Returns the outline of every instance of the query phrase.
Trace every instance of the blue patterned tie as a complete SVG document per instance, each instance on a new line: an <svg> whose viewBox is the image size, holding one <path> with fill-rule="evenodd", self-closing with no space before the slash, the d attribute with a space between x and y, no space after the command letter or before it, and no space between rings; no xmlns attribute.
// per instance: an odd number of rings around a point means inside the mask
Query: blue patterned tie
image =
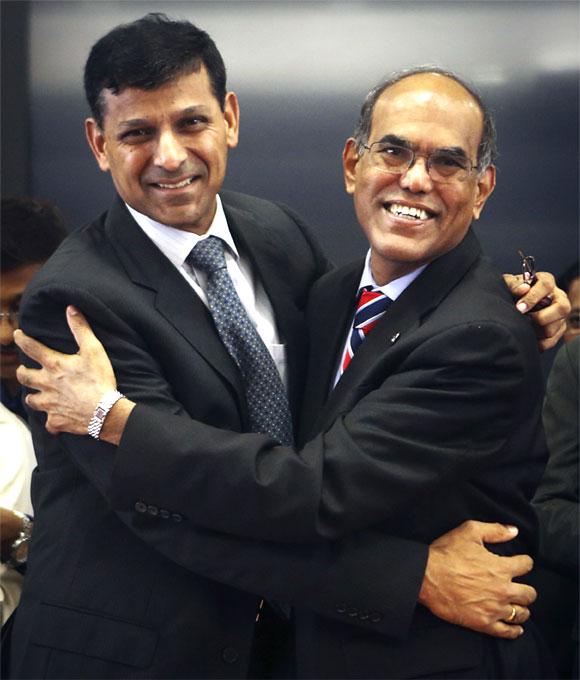
<svg viewBox="0 0 580 680"><path fill-rule="evenodd" d="M223 240L211 236L198 242L188 257L190 264L207 275L206 293L210 310L221 340L241 372L245 387L251 431L268 434L282 444L293 445L292 419L285 389L273 359L250 319L236 291L226 267Z"/></svg>

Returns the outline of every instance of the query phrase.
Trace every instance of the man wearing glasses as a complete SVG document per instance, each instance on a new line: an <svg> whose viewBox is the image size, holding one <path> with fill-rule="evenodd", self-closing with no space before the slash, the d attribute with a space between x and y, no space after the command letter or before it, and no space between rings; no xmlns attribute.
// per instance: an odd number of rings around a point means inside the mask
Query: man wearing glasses
<svg viewBox="0 0 580 680"><path fill-rule="evenodd" d="M365 102L355 137L347 141L343 155L346 189L354 198L357 216L371 246L366 261L331 272L314 286L309 305L311 347L309 375L304 399L300 450L278 444L269 436L219 430L181 414L162 413L153 405L121 397L106 417L99 438L117 445L117 450L95 449L91 456L113 456L111 473L105 482L112 504L127 522L141 524L140 508L163 508L195 525L247 538L305 544L347 537L355 541L359 530L372 528L377 534L433 544L426 570L449 560L444 533L471 518L518 525L519 538L496 547L501 555L534 551L535 525L529 502L545 461L539 430L542 383L534 336L528 320L516 312L500 277L484 261L470 223L479 217L495 183L493 123L481 99L452 74L430 70L405 73L373 90ZM461 610L449 617L449 603L436 595L439 585L426 576L420 587L418 605L400 639L379 629L386 613L353 600L337 602L332 620L310 611L306 602L295 610L298 675L308 677L540 677L543 671L541 648L532 626L524 637L517 637L530 612L508 596L493 625L495 634L518 639L502 641L446 622L461 623ZM74 357L59 356L20 334L22 349L46 366L43 372L19 368L23 383L43 391L26 399L32 407L49 412L49 429L84 435L98 399L117 385L106 356L79 314L69 318L81 351ZM390 575L393 595L407 586L418 566L408 555ZM226 573L257 572L261 567L229 553ZM352 574L366 574L369 564L361 557ZM271 591L275 573L264 575L264 588ZM60 386L49 383L57 360ZM304 579L298 562L293 583Z"/></svg>

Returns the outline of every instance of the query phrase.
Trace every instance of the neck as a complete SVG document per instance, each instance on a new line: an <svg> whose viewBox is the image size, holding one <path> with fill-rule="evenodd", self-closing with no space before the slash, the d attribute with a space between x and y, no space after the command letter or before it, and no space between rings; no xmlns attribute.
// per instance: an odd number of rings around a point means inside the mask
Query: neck
<svg viewBox="0 0 580 680"><path fill-rule="evenodd" d="M376 284L381 287L416 270L424 264L420 262L386 262L379 257L375 256L374 252L371 252L370 263L371 273Z"/></svg>

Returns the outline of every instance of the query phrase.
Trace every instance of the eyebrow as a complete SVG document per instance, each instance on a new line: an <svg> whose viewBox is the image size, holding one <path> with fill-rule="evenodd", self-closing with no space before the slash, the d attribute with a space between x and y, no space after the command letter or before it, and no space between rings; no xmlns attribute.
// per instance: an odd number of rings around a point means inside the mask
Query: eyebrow
<svg viewBox="0 0 580 680"><path fill-rule="evenodd" d="M121 121L117 126L122 129L147 125L151 124L145 119L128 119L130 120Z"/></svg>
<svg viewBox="0 0 580 680"><path fill-rule="evenodd" d="M192 105L178 112L177 117L180 118L195 115L200 115L202 114L207 115L208 109L206 105ZM145 118L135 118L122 121L118 124L118 128L125 129L142 126L151 126L151 121Z"/></svg>
<svg viewBox="0 0 580 680"><path fill-rule="evenodd" d="M378 142L383 144L388 143L413 150L417 147L410 142L410 141L393 134L385 134ZM445 154L468 159L469 157L464 149L459 146L451 146L449 147L442 147L434 149L430 154Z"/></svg>

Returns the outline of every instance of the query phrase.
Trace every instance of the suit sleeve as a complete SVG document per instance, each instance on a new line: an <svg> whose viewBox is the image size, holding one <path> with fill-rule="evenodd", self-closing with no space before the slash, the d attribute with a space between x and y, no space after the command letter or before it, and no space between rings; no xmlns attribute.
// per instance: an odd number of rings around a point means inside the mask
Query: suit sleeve
<svg viewBox="0 0 580 680"><path fill-rule="evenodd" d="M323 541L316 545L245 539L198 528L184 515L179 515L174 503L161 503L154 513L136 511L136 496L129 505L117 506L116 513L130 530L151 547L187 569L197 574L255 594L315 610L320 614L393 637L404 637L411 623L424 573L428 548L425 544L382 535L370 530L337 542ZM89 292L60 286L46 286L26 301L22 324L25 332L62 351L71 353L77 350L65 321L65 304L74 304L84 311L111 357L121 388L131 398L141 403L145 413L152 413L159 428L167 437L157 456L165 458L165 446L172 446L172 428L178 424L186 428L193 422L174 397L159 366L136 330L131 327ZM69 435L50 436L44 430L44 415L31 411L32 424L43 454L50 458L52 468L71 464L101 495L109 513L115 504L112 482L117 453L116 447L84 437ZM138 466L140 479L157 444L147 444L140 438L135 444L144 456ZM158 488L154 498L171 497L171 480L152 471ZM181 521L168 521L159 509L167 509ZM147 501L148 509L155 507L153 497ZM181 460L187 469L192 460ZM134 461L140 456L136 449Z"/></svg>
<svg viewBox="0 0 580 680"><path fill-rule="evenodd" d="M300 541L333 540L378 523L395 534L399 516L441 486L462 480L501 460L515 422L524 417L521 395L524 371L522 351L512 333L498 323L465 324L441 332L416 348L393 374L334 421L332 425L298 451L275 445L266 435L241 435L216 429L191 420L161 416L143 404L136 407L130 417L117 453L113 477L114 501L118 508L127 508L140 497L170 504L194 523L215 530L266 540ZM161 461L154 453L161 448L170 453ZM173 489L170 497L163 489Z"/></svg>
<svg viewBox="0 0 580 680"><path fill-rule="evenodd" d="M543 562L552 565L558 570L563 568L574 576L578 573L579 514L578 510L579 492L578 466L579 460L578 399L578 355L580 348L580 341L576 340L561 348L555 359L548 381L543 417L550 454L544 476L533 501L539 518L540 530L540 554Z"/></svg>

